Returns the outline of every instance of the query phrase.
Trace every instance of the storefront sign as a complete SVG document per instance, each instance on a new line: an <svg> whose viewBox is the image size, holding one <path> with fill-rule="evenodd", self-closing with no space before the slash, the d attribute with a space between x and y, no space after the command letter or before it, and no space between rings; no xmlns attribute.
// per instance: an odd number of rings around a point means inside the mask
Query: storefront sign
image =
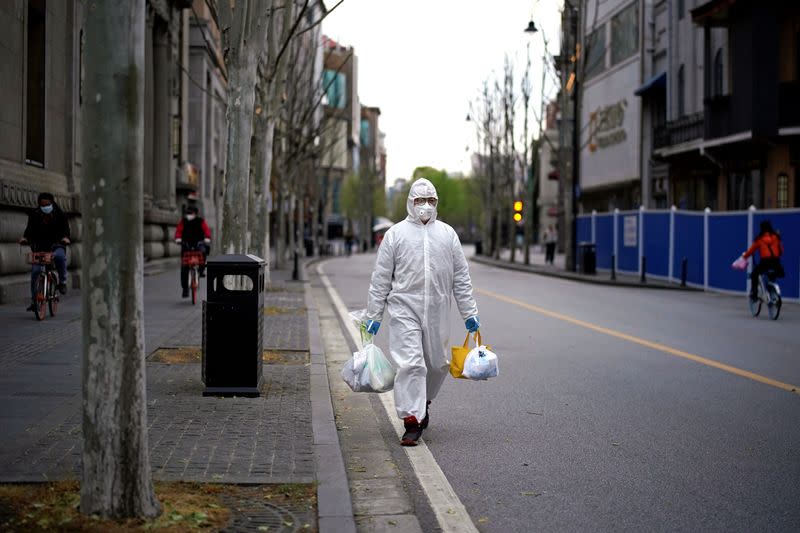
<svg viewBox="0 0 800 533"><path fill-rule="evenodd" d="M590 127L589 150L594 153L598 148L605 148L616 144L623 143L627 138L627 134L623 126L625 114L625 110L628 100L624 99L616 103L600 108L590 114Z"/></svg>

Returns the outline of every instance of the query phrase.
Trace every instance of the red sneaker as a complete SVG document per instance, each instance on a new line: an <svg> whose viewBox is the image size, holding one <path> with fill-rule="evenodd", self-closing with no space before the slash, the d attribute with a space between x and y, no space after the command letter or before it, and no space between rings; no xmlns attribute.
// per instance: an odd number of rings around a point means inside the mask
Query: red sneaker
<svg viewBox="0 0 800 533"><path fill-rule="evenodd" d="M416 446L418 441L422 434L423 429L420 424L414 416L408 416L403 419L405 430L405 432L401 440L401 445L406 446Z"/></svg>
<svg viewBox="0 0 800 533"><path fill-rule="evenodd" d="M429 416L428 407L431 403L431 401L427 401L426 408L425 416L424 417L420 424L421 429L425 429L428 427L429 421Z"/></svg>

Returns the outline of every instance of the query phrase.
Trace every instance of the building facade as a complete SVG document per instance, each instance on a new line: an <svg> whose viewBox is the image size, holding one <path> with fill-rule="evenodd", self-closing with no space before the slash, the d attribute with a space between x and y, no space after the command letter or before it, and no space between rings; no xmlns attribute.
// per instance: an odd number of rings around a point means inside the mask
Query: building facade
<svg viewBox="0 0 800 533"><path fill-rule="evenodd" d="M323 37L324 55L323 87L325 91L324 104L322 163L319 169L323 192L321 206L322 219L327 229L327 239L342 238L344 231L344 219L342 212L341 197L344 181L347 176L358 174L360 166L360 147L361 107L358 96L358 59L353 47L345 46L327 37Z"/></svg>
<svg viewBox="0 0 800 533"><path fill-rule="evenodd" d="M227 79L222 53L220 32L205 0L193 0L192 15L189 25L189 65L188 156L187 181L195 188L191 197L196 199L202 215L208 222L214 233L218 234L220 229L227 139L226 104L226 91Z"/></svg>
<svg viewBox="0 0 800 533"><path fill-rule="evenodd" d="M538 222L537 226L539 242L543 242L543 233L551 225L557 228L562 204L560 195L558 163L559 143L558 120L559 115L558 106L554 101L546 106L544 137L540 147L539 158L536 166L538 174L537 178L538 182L537 208Z"/></svg>
<svg viewBox="0 0 800 533"><path fill-rule="evenodd" d="M644 2L640 0L609 0L605 2L586 2L581 19L582 56L578 79L581 93L580 112L580 161L578 199L581 210L586 211L596 210L601 211L630 208L641 203L641 160L634 154L639 154L641 145L640 130L641 103L633 92L641 85L642 71L641 15Z"/></svg>
<svg viewBox="0 0 800 533"><path fill-rule="evenodd" d="M738 0L732 1L660 0L650 4L645 14L646 26L655 29L646 40L643 83L636 92L642 102L642 188L646 207L665 208L673 205L682 209L742 210L754 206L760 209L800 207L797 165L800 158L800 103L800 5L794 2Z"/></svg>
<svg viewBox="0 0 800 533"><path fill-rule="evenodd" d="M24 231L27 211L35 206L38 192L51 191L69 217L74 243L68 253L73 287L80 283L77 269L84 258L81 249L80 195L82 172L81 111L84 99L82 79L84 38L82 1L9 0L0 4L0 64L2 83L0 108L0 303L28 298L30 280L24 252L16 243ZM187 65L188 3L176 0L148 0L146 8L145 73L145 130L151 133L145 137L144 181L145 257L151 259L172 256L180 252L170 239L180 213L180 202L194 187L186 171L188 159L188 78L182 65Z"/></svg>

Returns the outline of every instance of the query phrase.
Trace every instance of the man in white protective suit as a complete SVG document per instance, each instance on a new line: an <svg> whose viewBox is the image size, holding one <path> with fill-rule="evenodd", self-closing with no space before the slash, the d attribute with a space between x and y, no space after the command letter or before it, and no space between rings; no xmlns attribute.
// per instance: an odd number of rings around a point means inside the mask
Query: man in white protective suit
<svg viewBox="0 0 800 533"><path fill-rule="evenodd" d="M452 226L437 220L438 195L432 183L426 179L419 179L412 184L407 201L408 216L387 231L379 249L369 291L367 314L367 331L377 334L387 303L390 316L390 353L397 369L394 385L394 392L397 414L403 421L405 429L401 444L405 446L415 446L429 422L428 406L438 393L449 370L449 317L451 297L455 297L459 311L468 331L477 331L480 325L467 262L459 239Z"/></svg>

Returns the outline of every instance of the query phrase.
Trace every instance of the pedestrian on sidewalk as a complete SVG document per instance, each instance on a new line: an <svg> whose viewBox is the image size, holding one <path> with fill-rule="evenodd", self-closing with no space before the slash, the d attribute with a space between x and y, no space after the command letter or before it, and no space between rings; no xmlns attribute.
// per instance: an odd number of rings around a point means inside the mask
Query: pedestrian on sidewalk
<svg viewBox="0 0 800 533"><path fill-rule="evenodd" d="M553 265L556 247L558 236L557 232L553 224L550 224L546 230L544 236L545 245L546 247L545 264Z"/></svg>
<svg viewBox="0 0 800 533"><path fill-rule="evenodd" d="M449 318L451 297L455 297L459 311L468 331L477 331L480 325L468 267L459 238L451 226L437 219L438 194L432 183L424 178L413 182L407 198L407 218L389 228L378 251L369 291L367 313L367 331L377 335L387 303L390 316L390 355L397 369L394 385L394 395L397 414L403 421L405 432L400 442L405 446L415 446L429 422L428 407L439 391L449 370Z"/></svg>
<svg viewBox="0 0 800 533"><path fill-rule="evenodd" d="M28 245L33 252L52 252L59 280L57 288L61 294L66 294L67 288L67 264L66 247L70 242L70 230L66 215L56 202L52 193L43 192L38 195L36 208L29 212L27 224L23 236L18 242L23 246ZM40 272L44 267L40 265L33 265L31 275L31 295L32 301L27 310L33 311L34 307L33 299L35 295L35 283Z"/></svg>
<svg viewBox="0 0 800 533"><path fill-rule="evenodd" d="M203 264L199 268L199 277L205 277L205 261L210 250L211 236L211 232L209 227L203 218L198 216L198 207L191 205L186 208L185 216L179 222L176 228L175 235L175 242L181 246L181 256L187 251L199 251L203 253L204 259ZM182 297L186 299L189 295L188 282L189 266L183 264L181 260L181 277Z"/></svg>

